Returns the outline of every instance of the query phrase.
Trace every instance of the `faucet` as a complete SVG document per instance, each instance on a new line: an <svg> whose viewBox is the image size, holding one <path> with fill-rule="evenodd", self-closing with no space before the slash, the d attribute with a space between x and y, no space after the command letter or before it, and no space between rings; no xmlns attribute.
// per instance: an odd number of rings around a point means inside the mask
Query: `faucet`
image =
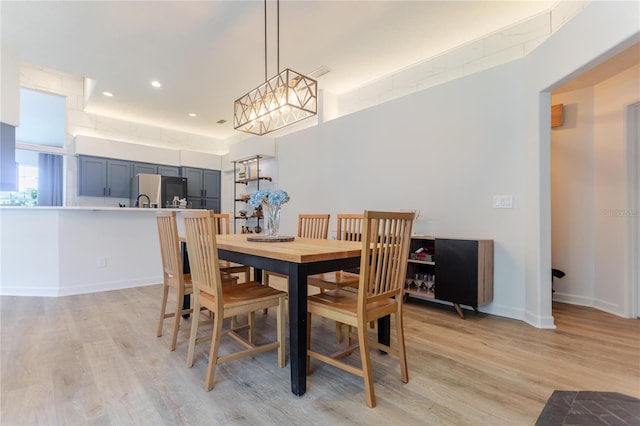
<svg viewBox="0 0 640 426"><path fill-rule="evenodd" d="M144 194L139 194L137 197L135 205L137 207L139 207L139 201L141 197L146 197L147 201L147 204L150 205L150 199L148 195Z"/></svg>

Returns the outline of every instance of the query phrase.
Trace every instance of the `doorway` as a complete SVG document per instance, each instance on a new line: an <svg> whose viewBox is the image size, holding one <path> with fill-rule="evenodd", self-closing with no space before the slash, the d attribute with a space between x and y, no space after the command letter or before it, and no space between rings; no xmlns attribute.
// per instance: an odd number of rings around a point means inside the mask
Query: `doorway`
<svg viewBox="0 0 640 426"><path fill-rule="evenodd" d="M592 307L628 318L640 317L640 288L638 259L640 255L640 195L639 170L640 100L637 94L637 73L640 67L637 61L637 44L629 53L636 54L634 63L603 76L601 72L608 62L596 66L599 79L589 80L590 71L580 76L578 83L572 81L554 91L552 95L552 105L563 104L564 124L552 130L551 144L551 161L552 267L563 270L568 275L554 282L555 291L551 300Z"/></svg>
<svg viewBox="0 0 640 426"><path fill-rule="evenodd" d="M630 295L629 299L632 304L630 308L633 316L640 319L640 267L638 260L640 257L640 102L636 102L628 107L627 116L627 156L630 162L629 167L629 180L630 184L628 221L629 229L629 265Z"/></svg>

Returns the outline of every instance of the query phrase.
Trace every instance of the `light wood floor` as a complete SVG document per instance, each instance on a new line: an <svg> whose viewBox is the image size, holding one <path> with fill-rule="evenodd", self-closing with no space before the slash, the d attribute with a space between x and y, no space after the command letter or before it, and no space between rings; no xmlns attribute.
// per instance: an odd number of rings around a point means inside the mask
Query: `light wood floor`
<svg viewBox="0 0 640 426"><path fill-rule="evenodd" d="M640 398L640 321L620 318L588 308L560 304L554 305L557 330L540 330L519 321L469 312L465 320L460 319L451 307L406 303L405 321L410 383L401 383L396 359L372 352L377 408L367 408L361 379L326 365L313 363L306 395L297 398L290 391L289 368L278 369L275 351L218 366L215 388L210 392L203 391L208 344L198 345L193 369L185 367L187 329L181 331L176 352L168 352L168 333L157 339L155 329L161 295L161 286L146 287L60 298L1 297L1 386L0 425L69 425L102 424L121 425L202 424L409 425L533 425L553 390L583 390L614 391ZM313 332L316 343L331 346L334 339L333 324L316 319ZM274 338L275 311L259 317L262 335Z"/></svg>

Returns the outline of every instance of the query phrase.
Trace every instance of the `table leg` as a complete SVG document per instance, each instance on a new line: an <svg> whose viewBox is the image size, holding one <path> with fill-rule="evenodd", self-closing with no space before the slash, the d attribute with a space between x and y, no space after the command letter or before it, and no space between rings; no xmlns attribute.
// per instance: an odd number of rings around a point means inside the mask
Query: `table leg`
<svg viewBox="0 0 640 426"><path fill-rule="evenodd" d="M385 345L389 346L390 342L390 316L388 315L378 319L378 342ZM386 352L381 350L379 352L386 355Z"/></svg>
<svg viewBox="0 0 640 426"><path fill-rule="evenodd" d="M288 281L289 319L290 353L291 387L292 391L295 395L302 396L306 391L306 352L307 330L307 278L308 274L306 265L302 264L291 264Z"/></svg>
<svg viewBox="0 0 640 426"><path fill-rule="evenodd" d="M183 267L183 273L185 274L190 273L190 268L187 249L185 241L180 243L182 261ZM183 309L190 309L190 299L191 299L190 295L183 295ZM188 313L181 316L186 319L190 317Z"/></svg>

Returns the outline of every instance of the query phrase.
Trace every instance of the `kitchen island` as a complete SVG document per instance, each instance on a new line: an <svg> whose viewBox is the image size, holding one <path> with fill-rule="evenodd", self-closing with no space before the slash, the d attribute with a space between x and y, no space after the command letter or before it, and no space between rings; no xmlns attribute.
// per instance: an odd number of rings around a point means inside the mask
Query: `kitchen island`
<svg viewBox="0 0 640 426"><path fill-rule="evenodd" d="M156 222L156 209L105 207L0 207L0 295L64 296L156 284L162 283L162 268Z"/></svg>

